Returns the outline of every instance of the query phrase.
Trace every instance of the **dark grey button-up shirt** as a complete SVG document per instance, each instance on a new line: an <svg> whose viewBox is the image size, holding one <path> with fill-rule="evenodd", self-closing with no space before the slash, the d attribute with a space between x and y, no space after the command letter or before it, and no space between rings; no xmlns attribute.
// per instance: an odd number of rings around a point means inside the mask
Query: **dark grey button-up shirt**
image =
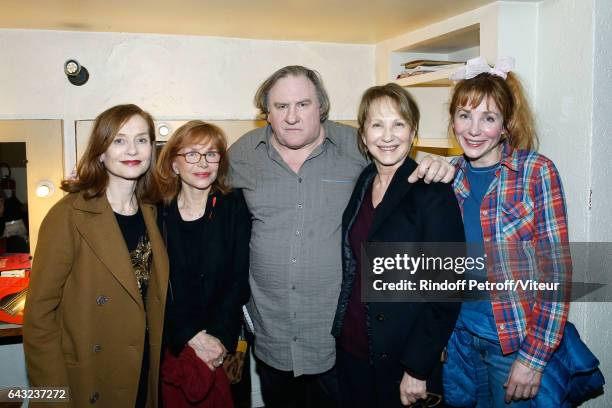
<svg viewBox="0 0 612 408"><path fill-rule="evenodd" d="M358 152L355 128L326 120L324 142L314 150L297 174L290 169L270 143L272 131L270 126L249 132L231 146L229 153L230 163L230 185L243 190L247 204L253 216L252 235L250 245L250 283L252 295L248 308L255 327L255 352L265 363L280 370L293 371L295 376L321 373L331 368L335 361L335 344L330 332L337 304L341 280L341 218L357 178L368 161Z"/></svg>

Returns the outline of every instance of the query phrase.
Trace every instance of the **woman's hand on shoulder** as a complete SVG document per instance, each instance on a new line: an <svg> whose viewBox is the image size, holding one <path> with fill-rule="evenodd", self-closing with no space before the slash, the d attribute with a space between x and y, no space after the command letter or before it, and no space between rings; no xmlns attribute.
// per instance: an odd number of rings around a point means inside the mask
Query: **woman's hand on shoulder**
<svg viewBox="0 0 612 408"><path fill-rule="evenodd" d="M207 364L210 369L214 371L215 368L221 365L223 358L227 353L227 351L219 339L202 331L196 334L193 338L188 341L187 345L191 347L202 361Z"/></svg>
<svg viewBox="0 0 612 408"><path fill-rule="evenodd" d="M402 404L407 406L415 403L419 399L423 399L427 398L426 381L421 380L414 378L404 371L403 377L401 381L399 389L400 393L400 397Z"/></svg>
<svg viewBox="0 0 612 408"><path fill-rule="evenodd" d="M454 166L445 160L440 158L436 158L430 155L426 155L421 161L413 172L408 178L408 182L411 183L417 182L419 179L423 179L425 183L429 184L433 181L435 183L441 182L446 184L451 182L454 178L455 172Z"/></svg>

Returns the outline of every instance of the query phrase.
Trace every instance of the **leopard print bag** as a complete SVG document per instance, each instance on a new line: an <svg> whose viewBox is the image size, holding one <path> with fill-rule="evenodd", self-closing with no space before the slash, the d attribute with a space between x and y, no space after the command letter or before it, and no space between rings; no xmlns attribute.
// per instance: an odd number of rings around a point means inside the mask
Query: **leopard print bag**
<svg viewBox="0 0 612 408"><path fill-rule="evenodd" d="M247 343L243 331L241 330L236 350L234 353L229 353L225 358L223 362L223 368L230 383L233 384L240 382L244 368L245 358L248 358L247 353Z"/></svg>

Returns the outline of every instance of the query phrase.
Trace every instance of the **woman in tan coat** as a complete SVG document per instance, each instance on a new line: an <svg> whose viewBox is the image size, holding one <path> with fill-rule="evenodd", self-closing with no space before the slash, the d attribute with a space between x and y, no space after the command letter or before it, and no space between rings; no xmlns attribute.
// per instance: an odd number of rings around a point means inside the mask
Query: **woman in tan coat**
<svg viewBox="0 0 612 408"><path fill-rule="evenodd" d="M98 116L86 151L78 166L76 180L62 182L62 188L70 193L54 206L47 215L41 227L31 275L30 292L26 302L24 329L24 345L29 378L32 386L69 387L72 405L80 407L90 405L120 407L157 406L160 348L168 275L168 262L162 239L156 225L155 207L147 202L153 190L154 128L151 116L135 105L120 105L109 109Z"/></svg>

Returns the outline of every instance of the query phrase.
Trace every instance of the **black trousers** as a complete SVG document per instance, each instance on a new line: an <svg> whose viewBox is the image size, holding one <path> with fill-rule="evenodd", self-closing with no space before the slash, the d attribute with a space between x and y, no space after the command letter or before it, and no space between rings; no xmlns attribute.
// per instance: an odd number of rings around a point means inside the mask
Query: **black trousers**
<svg viewBox="0 0 612 408"><path fill-rule="evenodd" d="M367 360L362 360L346 352L339 347L336 348L336 364L340 395L340 406L343 408L377 408L379 405L378 396L375 385L375 378L374 373Z"/></svg>
<svg viewBox="0 0 612 408"><path fill-rule="evenodd" d="M384 373L390 376L381 382L381 376L376 374L373 366L365 359L361 359L337 347L336 352L336 368L341 398L340 403L341 408L404 408L399 396L399 387L401 380L401 373L394 377L395 369ZM427 391L442 395L441 370L441 363L434 370L427 381ZM447 407L442 400L435 408L442 408Z"/></svg>
<svg viewBox="0 0 612 408"><path fill-rule="evenodd" d="M315 375L303 375L295 378L293 371L286 371L278 370L257 359L257 372L260 378L261 387L263 400L266 408L338 408L338 385L336 375L335 368L323 373Z"/></svg>

